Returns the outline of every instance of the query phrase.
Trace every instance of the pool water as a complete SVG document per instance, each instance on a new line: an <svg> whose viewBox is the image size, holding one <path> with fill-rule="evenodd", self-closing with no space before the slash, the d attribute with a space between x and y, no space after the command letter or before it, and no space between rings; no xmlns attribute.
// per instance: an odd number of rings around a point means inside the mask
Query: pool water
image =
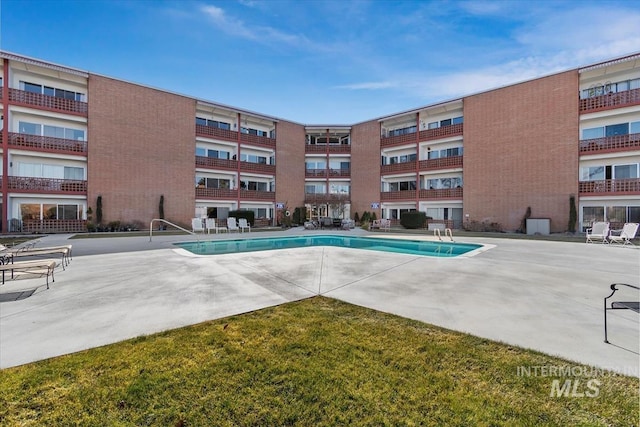
<svg viewBox="0 0 640 427"><path fill-rule="evenodd" d="M300 236L265 238L258 238L178 243L176 245L192 253L199 255L211 255L270 250L320 246L342 247L387 252L391 252L434 257L455 257L480 248L483 245L473 244L425 241L384 238L329 235L314 235L312 236Z"/></svg>

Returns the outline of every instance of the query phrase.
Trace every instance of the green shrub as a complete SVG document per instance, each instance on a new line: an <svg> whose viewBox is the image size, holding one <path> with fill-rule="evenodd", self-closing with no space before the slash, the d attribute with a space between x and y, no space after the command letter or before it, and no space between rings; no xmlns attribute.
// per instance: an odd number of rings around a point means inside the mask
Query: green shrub
<svg viewBox="0 0 640 427"><path fill-rule="evenodd" d="M426 220L426 215L424 212L416 211L411 211L409 212L405 212L401 214L400 223L404 228L409 229L416 229L423 228L425 224Z"/></svg>
<svg viewBox="0 0 640 427"><path fill-rule="evenodd" d="M355 223L359 223L360 222L360 218L359 217L358 212L355 212L353 218Z"/></svg>

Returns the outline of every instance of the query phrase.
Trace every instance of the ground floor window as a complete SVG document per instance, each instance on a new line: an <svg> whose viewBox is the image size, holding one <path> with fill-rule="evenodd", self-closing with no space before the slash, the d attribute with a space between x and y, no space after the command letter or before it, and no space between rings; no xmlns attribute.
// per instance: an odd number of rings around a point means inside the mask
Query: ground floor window
<svg viewBox="0 0 640 427"><path fill-rule="evenodd" d="M21 220L39 220L43 219L66 220L75 220L83 218L83 206L75 204L46 204L29 203L25 204L20 204Z"/></svg>
<svg viewBox="0 0 640 427"><path fill-rule="evenodd" d="M597 221L606 221L611 223L614 228L620 228L624 223L631 222L640 223L640 206L618 206L613 205L609 206L586 206L582 208L582 230L583 232L588 228L592 227L593 223Z"/></svg>

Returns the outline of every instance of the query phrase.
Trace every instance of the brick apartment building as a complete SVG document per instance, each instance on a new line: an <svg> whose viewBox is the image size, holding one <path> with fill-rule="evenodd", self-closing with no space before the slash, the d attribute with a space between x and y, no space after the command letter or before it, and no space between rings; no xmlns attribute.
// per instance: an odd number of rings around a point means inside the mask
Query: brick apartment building
<svg viewBox="0 0 640 427"><path fill-rule="evenodd" d="M118 221L146 226L159 215L159 203L162 196L165 218L178 224L190 224L191 217L211 216L224 219L230 210L253 210L260 224L274 223L284 206L289 209L305 206L309 215L349 217L368 211L396 221L404 211L419 210L453 228L489 224L507 231L518 229L529 207L533 218L548 218L552 233L567 231L571 197L575 198L579 232L598 219L615 223L640 222L640 53L355 124L308 125L139 85L3 51L1 83L2 133L1 232L74 232L87 230L87 217L94 224L99 202L103 223Z"/></svg>

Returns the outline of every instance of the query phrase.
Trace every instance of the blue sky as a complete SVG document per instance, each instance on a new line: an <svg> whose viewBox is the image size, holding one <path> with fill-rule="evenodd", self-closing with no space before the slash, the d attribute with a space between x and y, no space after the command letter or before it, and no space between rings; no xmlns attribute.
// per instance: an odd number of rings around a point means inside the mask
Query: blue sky
<svg viewBox="0 0 640 427"><path fill-rule="evenodd" d="M305 124L353 124L474 93L640 51L640 0L602 1L403 1L271 0L181 1L135 0L108 1L0 0L0 49L100 74Z"/></svg>

